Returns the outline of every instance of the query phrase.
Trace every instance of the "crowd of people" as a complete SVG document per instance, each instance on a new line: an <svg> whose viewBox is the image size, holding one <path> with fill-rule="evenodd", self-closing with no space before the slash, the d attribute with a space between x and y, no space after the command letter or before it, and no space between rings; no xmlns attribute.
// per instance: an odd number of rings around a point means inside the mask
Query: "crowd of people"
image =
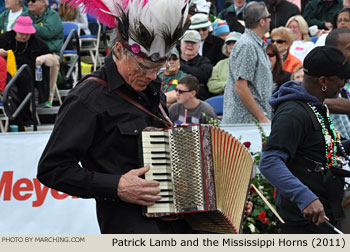
<svg viewBox="0 0 350 252"><path fill-rule="evenodd" d="M326 233L331 231L320 226L326 220L335 225L344 217L341 208L344 191L344 178L333 170L349 163L350 142L346 140L350 135L350 66L347 62L350 58L350 0L285 0L249 1L244 0L218 1L195 0L191 1L113 1L121 9L105 4L108 0L101 0L106 9L93 11L105 24L117 27L103 66L97 71L82 79L66 98L59 114L52 135L40 161L38 175L41 182L55 189L81 197L92 197L96 199L98 216L101 232L142 233L184 233L192 232L182 218L173 221L148 219L142 216L140 207L153 204L160 199L158 182L145 180L139 177L148 171L149 166L141 167L137 157L137 137L146 126L165 127L174 124L208 123L204 115L217 119L216 113L204 100L221 94L224 98L222 122L226 124L252 123L252 117L261 123L272 123L271 136L264 151L260 169L278 190L277 209L286 222L281 228L281 232ZM46 65L47 89L39 92L39 102L49 107L52 103L53 85L56 81L59 64L57 56L63 44L62 20L78 21L84 33L89 34L81 6L73 10L64 2L52 3L46 0L5 0L6 9L0 16L0 56L6 58L8 50L13 50L18 68L24 55L34 72L35 65ZM168 15L162 19L152 19L155 12ZM94 8L93 1L86 1L84 8ZM335 200L330 193L340 195ZM149 8L139 7L140 2ZM134 219L125 218L126 213ZM325 191L331 184L332 190Z"/></svg>

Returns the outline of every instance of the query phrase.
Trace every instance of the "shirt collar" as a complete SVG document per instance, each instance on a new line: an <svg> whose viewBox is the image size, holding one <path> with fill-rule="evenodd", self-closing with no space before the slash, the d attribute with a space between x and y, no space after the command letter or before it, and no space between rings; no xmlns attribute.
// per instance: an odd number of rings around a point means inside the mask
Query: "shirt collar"
<svg viewBox="0 0 350 252"><path fill-rule="evenodd" d="M265 49L266 49L267 45L268 44L253 31L250 29L246 28L245 30L245 34L246 33L259 45Z"/></svg>
<svg viewBox="0 0 350 252"><path fill-rule="evenodd" d="M247 4L246 2L241 8L239 8L234 5L234 9L236 13L237 16L244 11L245 8Z"/></svg>

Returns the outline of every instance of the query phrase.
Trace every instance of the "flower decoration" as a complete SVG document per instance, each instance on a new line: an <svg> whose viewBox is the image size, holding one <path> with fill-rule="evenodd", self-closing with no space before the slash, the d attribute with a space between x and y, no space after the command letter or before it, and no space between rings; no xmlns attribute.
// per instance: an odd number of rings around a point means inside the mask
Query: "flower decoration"
<svg viewBox="0 0 350 252"><path fill-rule="evenodd" d="M139 54L141 50L140 46L138 44L135 44L131 45L131 51L135 54Z"/></svg>
<svg viewBox="0 0 350 252"><path fill-rule="evenodd" d="M249 141L244 142L243 144L247 149L251 146L251 142Z"/></svg>
<svg viewBox="0 0 350 252"><path fill-rule="evenodd" d="M263 221L264 220L266 219L266 212L265 211L261 211L258 216L259 219Z"/></svg>

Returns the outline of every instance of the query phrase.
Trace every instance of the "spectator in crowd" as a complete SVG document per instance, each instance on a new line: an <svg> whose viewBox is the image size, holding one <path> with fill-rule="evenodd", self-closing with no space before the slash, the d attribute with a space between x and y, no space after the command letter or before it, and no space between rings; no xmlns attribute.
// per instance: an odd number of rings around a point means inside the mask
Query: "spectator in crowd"
<svg viewBox="0 0 350 252"><path fill-rule="evenodd" d="M278 51L277 47L273 44L268 44L267 47L266 51L270 61L271 65L271 69L273 78L273 82L277 85L273 89L273 93L277 91L280 87L283 84L291 79L291 73L288 72L284 70L283 71L282 60Z"/></svg>
<svg viewBox="0 0 350 252"><path fill-rule="evenodd" d="M58 11L59 5L59 4L57 0L49 0L49 8L54 10L57 11Z"/></svg>
<svg viewBox="0 0 350 252"><path fill-rule="evenodd" d="M213 22L213 35L222 39L223 40L225 40L226 37L230 32L227 22L224 20L223 20L218 19Z"/></svg>
<svg viewBox="0 0 350 252"><path fill-rule="evenodd" d="M343 6L342 7L343 4L341 0L310 0L306 6L303 12L303 16L307 22L309 26L317 25L319 29L323 29L330 30L333 28L332 21L333 16L340 10L341 10Z"/></svg>
<svg viewBox="0 0 350 252"><path fill-rule="evenodd" d="M234 45L239 38L240 38L242 34L237 32L231 32L226 38L222 50L223 50L223 54L227 56L227 58L220 61L214 66L212 74L208 81L207 85L210 92L215 95L223 95L228 77L229 73L229 67L228 63L230 54Z"/></svg>
<svg viewBox="0 0 350 252"><path fill-rule="evenodd" d="M350 0L343 0L343 8L345 9L346 8L350 8Z"/></svg>
<svg viewBox="0 0 350 252"><path fill-rule="evenodd" d="M325 102L329 107L331 112L331 117L333 121L335 128L339 131L340 135L344 138L350 139L350 84L348 80L344 87L341 91L338 99L326 99ZM331 31L327 37L326 41L326 45L334 46L340 49L346 56L348 61L350 60L350 47L349 49L350 41L350 29L342 28L337 29ZM333 113L333 110L335 103L338 103L338 106L342 108L343 111L335 111L340 113Z"/></svg>
<svg viewBox="0 0 350 252"><path fill-rule="evenodd" d="M296 67L291 77L291 80L293 80L297 82L302 82L304 78L304 75L303 66L300 66Z"/></svg>
<svg viewBox="0 0 350 252"><path fill-rule="evenodd" d="M289 18L296 15L300 15L300 11L298 7L294 4L286 0L268 0L268 3L267 8L271 15L271 21L270 28L271 32L274 28L277 28L285 25Z"/></svg>
<svg viewBox="0 0 350 252"><path fill-rule="evenodd" d="M2 99L3 93L6 87L7 81L7 75L8 77L6 61L1 55L0 57L0 102L2 102Z"/></svg>
<svg viewBox="0 0 350 252"><path fill-rule="evenodd" d="M337 157L341 156L347 160L350 149L350 140L340 143L331 120L328 114L328 109L323 103L326 98L335 98L345 83L345 80L350 78L350 65L343 54L337 47L327 46L316 47L305 57L304 64L305 77L302 84L291 81L283 85L280 90L271 97L270 102L275 112L271 127L271 132L263 152L259 168L261 172L277 189L276 202L277 210L285 222L280 227L280 233L297 234L334 233L333 229L326 225L320 225L327 219L336 226L338 221L344 218L342 203L344 191L344 178L337 174L344 162L339 165ZM343 146L347 153L343 153Z"/></svg>
<svg viewBox="0 0 350 252"><path fill-rule="evenodd" d="M208 30L212 27L212 23L208 19L208 15L206 14L199 13L194 15L190 18L191 22L189 29L198 31L201 39L199 51L199 55L207 57L211 62L214 65L221 59L225 58L221 51L222 45L224 44L224 40L223 40L218 37L212 35Z"/></svg>
<svg viewBox="0 0 350 252"><path fill-rule="evenodd" d="M42 65L43 75L43 81L37 84L39 103L44 103L48 100L49 92L49 68L46 66L51 66L55 60L55 57L50 50L45 42L44 42L36 36L36 30L33 26L33 22L29 16L20 16L13 27L13 30L0 35L0 56L6 57L9 49L13 51L16 59L17 69L24 64L29 65L32 71L32 78L34 83L34 71L36 65ZM24 71L25 75L21 76L16 83L20 99L23 100L26 95L31 91L31 87L28 81L28 75ZM29 104L26 105L28 106L24 109L22 121L19 122L23 130L23 125L27 121L31 119L31 114L29 110Z"/></svg>
<svg viewBox="0 0 350 252"><path fill-rule="evenodd" d="M233 48L229 58L229 75L224 94L223 119L223 123L251 123L251 117L255 117L260 123L270 123L271 109L268 104L268 100L272 92L273 83L272 74L270 70L270 63L266 53L266 43L262 38L265 33L269 31L270 23L270 15L264 3L252 1L248 4L244 11L244 19L246 26L245 32L237 42Z"/></svg>
<svg viewBox="0 0 350 252"><path fill-rule="evenodd" d="M176 102L176 94L175 89L178 83L178 80L182 77L188 75L181 70L180 69L180 59L178 50L175 47L171 52L171 53L166 63L166 69L158 74L158 76L161 80L161 88L165 95L166 95L167 105L168 107L175 102Z"/></svg>
<svg viewBox="0 0 350 252"><path fill-rule="evenodd" d="M208 122L203 114L204 113L211 118L216 119L216 114L213 108L207 103L196 98L196 95L199 89L199 83L196 77L190 75L181 78L176 88L176 96L177 102L170 106L169 111L169 116L172 121L177 125L186 124L207 124Z"/></svg>
<svg viewBox="0 0 350 252"><path fill-rule="evenodd" d="M333 23L332 21L333 27L333 29L342 28L350 29L350 8L345 8L336 13L333 17ZM316 46L321 46L325 45L325 42L328 35L328 32L323 34L317 39Z"/></svg>
<svg viewBox="0 0 350 252"><path fill-rule="evenodd" d="M27 16L29 15L29 11L27 7L23 5L25 0L6 0L5 3L6 10L0 14L0 32L1 34L7 31L10 31L14 25L16 21L19 16Z"/></svg>
<svg viewBox="0 0 350 252"><path fill-rule="evenodd" d="M81 34L90 35L91 33L89 29L88 24L87 14L83 12L83 6L81 5L76 8L70 7L68 5L69 2L63 2L63 0L59 0L59 6L58 13L62 20L63 21L70 21L75 23L79 26Z"/></svg>
<svg viewBox="0 0 350 252"><path fill-rule="evenodd" d="M278 27L280 28L275 28L271 33L271 42L275 44L277 48L282 59L283 69L284 70L288 72L293 73L294 70L297 66L302 65L302 62L297 58L291 54L289 50L294 40L293 34L291 30L289 28L283 27Z"/></svg>
<svg viewBox="0 0 350 252"><path fill-rule="evenodd" d="M207 86L207 82L211 75L213 66L209 59L205 57L199 55L199 51L201 39L199 32L194 30L189 30L185 32L184 36L181 41L180 67L180 71L181 70L186 73L194 76L198 79L200 83L200 87L197 93L197 97L200 99L205 100L211 96L208 90Z"/></svg>
<svg viewBox="0 0 350 252"><path fill-rule="evenodd" d="M28 6L30 13L30 17L32 18L36 32L36 36L46 42L50 50L56 55L56 59L54 63L50 69L50 93L49 98L45 105L47 107L52 107L54 89L57 79L59 68L59 56L58 56L63 45L63 27L61 19L56 11L48 7L48 0L28 0Z"/></svg>
<svg viewBox="0 0 350 252"><path fill-rule="evenodd" d="M305 20L301 15L297 15L290 18L287 22L285 26L285 27L289 28L293 32L294 38L294 40L289 50L289 51L292 55L296 57L302 62L305 57L308 53L310 51L315 47L314 43L310 41L310 37L308 33L309 29L307 24Z"/></svg>
<svg viewBox="0 0 350 252"><path fill-rule="evenodd" d="M246 0L232 0L232 4L227 8L222 11L218 14L218 18L222 19L227 21L228 25L229 25L230 31L235 31L241 33L243 33L245 28L243 24L244 24L243 19L243 12L246 6L247 5Z"/></svg>

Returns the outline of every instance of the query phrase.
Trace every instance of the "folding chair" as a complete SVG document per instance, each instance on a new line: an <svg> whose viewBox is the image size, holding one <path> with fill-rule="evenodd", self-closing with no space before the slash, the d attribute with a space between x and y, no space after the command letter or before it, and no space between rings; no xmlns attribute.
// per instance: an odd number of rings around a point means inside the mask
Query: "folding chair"
<svg viewBox="0 0 350 252"><path fill-rule="evenodd" d="M3 132L7 132L9 124L9 119L6 114L5 112L4 105L1 101L0 103L0 131Z"/></svg>
<svg viewBox="0 0 350 252"><path fill-rule="evenodd" d="M101 66L102 62L101 58L99 54L99 50L101 31L101 25L98 20L93 17L89 15L87 15L89 24L89 28L92 34L90 35L80 35L80 44L81 46L80 51L83 52L89 52L94 68L94 72L97 68L97 65Z"/></svg>
<svg viewBox="0 0 350 252"><path fill-rule="evenodd" d="M66 82L72 74L73 80L73 85L78 82L79 79L81 79L81 65L80 42L79 36L80 32L80 28L76 23L72 22L62 22L64 29L64 33L65 41L63 46L60 52L60 64L67 64L70 66L66 74L62 76ZM74 49L67 49L67 47L72 44L74 47ZM68 63L64 61L68 59ZM75 71L73 74L73 69Z"/></svg>
<svg viewBox="0 0 350 252"><path fill-rule="evenodd" d="M213 96L215 97L208 98L205 102L212 106L218 116L222 116L223 112L223 96Z"/></svg>

